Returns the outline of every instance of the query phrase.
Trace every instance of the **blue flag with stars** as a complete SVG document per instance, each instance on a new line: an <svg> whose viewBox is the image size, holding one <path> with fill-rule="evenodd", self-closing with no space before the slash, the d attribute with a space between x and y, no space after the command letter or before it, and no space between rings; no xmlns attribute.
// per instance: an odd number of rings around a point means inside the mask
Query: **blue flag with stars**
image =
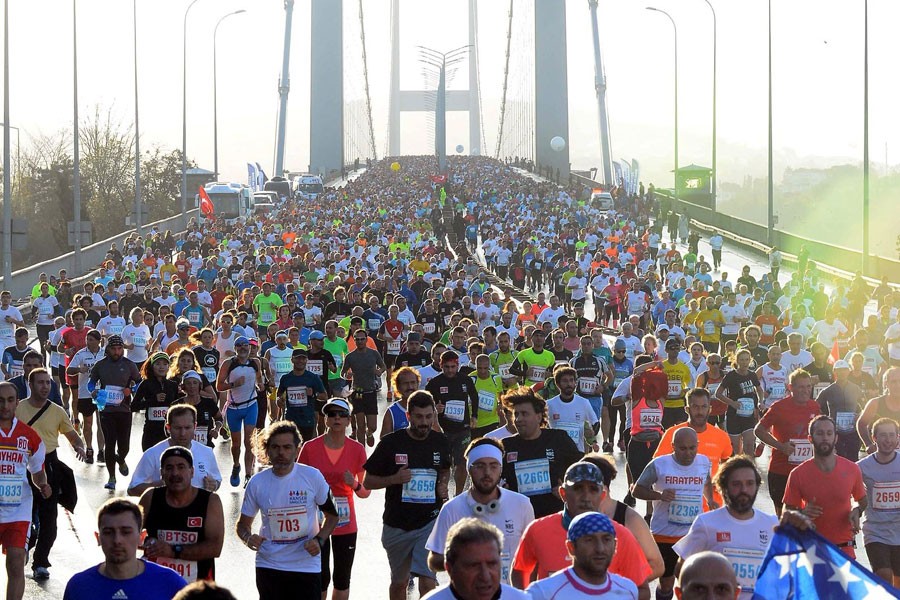
<svg viewBox="0 0 900 600"><path fill-rule="evenodd" d="M868 600L900 598L900 592L884 582L813 530L801 531L790 525L782 525L777 528L766 556L760 569L752 600L790 600L815 599Z"/></svg>

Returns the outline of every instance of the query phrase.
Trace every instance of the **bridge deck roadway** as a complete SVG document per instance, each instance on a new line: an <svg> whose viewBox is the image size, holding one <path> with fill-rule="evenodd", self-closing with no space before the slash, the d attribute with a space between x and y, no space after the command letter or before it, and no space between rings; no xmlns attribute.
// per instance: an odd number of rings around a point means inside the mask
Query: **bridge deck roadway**
<svg viewBox="0 0 900 600"><path fill-rule="evenodd" d="M32 580L30 569L26 570L26 598L38 600L62 599L65 584L71 575L101 561L103 557L96 543L96 511L103 502L114 495L123 496L129 478L120 476L118 488L114 494L103 489L106 478L105 466L78 463L68 445L64 441L59 452L62 459L74 469L80 497L78 506L72 515L61 510L58 539L51 555L51 580L39 583ZM360 524L350 598L361 600L386 598L389 571L386 556L380 542L384 491L373 491L369 498L357 501L357 512ZM253 555L232 533L239 514L242 497L241 489L231 487L226 480L220 491L226 519L226 539L222 556L218 561L218 582L228 588L241 600L257 597L252 567ZM751 274L758 278L769 268L758 256L726 246L723 255L723 268L733 282L745 264L751 265ZM612 484L612 496L621 500L627 492L624 454L616 450L614 457L621 474ZM134 421L128 462L133 471L140 456L140 436L144 417L138 416ZM215 449L220 467L227 478L232 463L229 448L220 443ZM756 506L770 513L774 511L763 476L763 486L758 495ZM700 245L700 253L710 259L712 252L704 240ZM757 465L765 472L768 453L757 460ZM387 408L383 392L378 402L380 415ZM864 551L860 550L857 558L868 567L868 561ZM791 273L782 268L782 280ZM5 581L5 574L0 570L0 582ZM446 582L446 575L440 574L439 581ZM409 598L418 598L417 592L412 592Z"/></svg>

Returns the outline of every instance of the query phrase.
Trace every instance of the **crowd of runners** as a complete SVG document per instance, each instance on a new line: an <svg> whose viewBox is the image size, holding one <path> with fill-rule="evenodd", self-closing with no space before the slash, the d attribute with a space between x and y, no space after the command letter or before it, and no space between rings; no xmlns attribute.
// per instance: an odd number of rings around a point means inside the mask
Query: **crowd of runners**
<svg viewBox="0 0 900 600"><path fill-rule="evenodd" d="M434 157L405 157L398 171L383 160L343 187L243 222L193 221L184 235L153 231L112 247L97 275L76 284L65 273L41 275L28 304L15 306L8 291L0 293L0 366L7 381L0 383L0 542L6 555L7 598L22 598L27 566L36 580L49 579L58 512L78 495L71 469L56 454L64 442L86 463L103 463L110 499L99 511L97 527L106 561L71 578L65 599L229 598L212 583L221 564L253 574L260 599L348 597L359 529L378 528L390 568L382 580L364 582L376 597L405 598L414 586L427 598L651 598L705 598L707 591L749 599L778 520L814 530L854 558L860 530L869 565L887 586L900 580L900 461L896 461L900 415L900 295L884 281L875 288L861 279L827 288L815 264L804 258L791 274L780 273L781 252L771 251L769 274L721 272L723 236L709 237L710 257L700 253L699 235L650 188L631 198L617 193L614 211L592 206L589 190L543 182L489 158L452 157L448 174L438 177ZM237 527L227 532L219 488L244 489ZM358 521L355 504L384 488L383 523ZM236 537L256 554L255 571L221 556L226 537ZM127 463L133 426L141 428L140 459L132 473ZM764 487L775 505L774 516L753 505ZM629 494L611 498L611 480L627 477ZM219 465L213 447L228 444L232 462ZM30 344L26 320L37 327L38 349ZM451 583L437 586L438 571L446 571ZM624 454L625 473L617 473L618 454Z"/></svg>

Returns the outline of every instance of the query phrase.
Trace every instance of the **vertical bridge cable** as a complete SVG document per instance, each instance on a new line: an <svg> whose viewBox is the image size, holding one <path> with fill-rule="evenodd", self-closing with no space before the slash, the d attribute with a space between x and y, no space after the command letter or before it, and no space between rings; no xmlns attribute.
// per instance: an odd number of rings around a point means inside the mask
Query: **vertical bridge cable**
<svg viewBox="0 0 900 600"><path fill-rule="evenodd" d="M358 7L361 37L362 55L362 64L364 85L365 99L368 129L368 149L373 160L377 160L377 152L375 144L374 131L372 112L367 61L365 31L363 5L363 1L359 0Z"/></svg>
<svg viewBox="0 0 900 600"><path fill-rule="evenodd" d="M514 0L510 0L508 15L508 25L503 84L500 109L498 134L495 149L494 158L501 159L501 150L504 145L504 132L507 103L507 96L509 76L509 70L513 20L513 6Z"/></svg>
<svg viewBox="0 0 900 600"><path fill-rule="evenodd" d="M477 4L476 2L473 7L474 13L473 17L475 33L475 40L476 48L470 49L470 53L475 52L475 62L470 68L476 68L477 90L478 114L482 116L479 118L480 132L480 138L477 142L470 140L470 154L473 148L478 147L480 155L486 155L485 148L486 139L484 131L483 105L481 91L480 68L480 55L478 19Z"/></svg>

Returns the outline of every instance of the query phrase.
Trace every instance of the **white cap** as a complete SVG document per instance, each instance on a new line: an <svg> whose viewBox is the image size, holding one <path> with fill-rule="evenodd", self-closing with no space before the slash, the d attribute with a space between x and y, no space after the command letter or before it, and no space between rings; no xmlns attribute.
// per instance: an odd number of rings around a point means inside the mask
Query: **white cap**
<svg viewBox="0 0 900 600"><path fill-rule="evenodd" d="M849 369L851 368L849 364L846 360L841 359L834 362L833 369Z"/></svg>

